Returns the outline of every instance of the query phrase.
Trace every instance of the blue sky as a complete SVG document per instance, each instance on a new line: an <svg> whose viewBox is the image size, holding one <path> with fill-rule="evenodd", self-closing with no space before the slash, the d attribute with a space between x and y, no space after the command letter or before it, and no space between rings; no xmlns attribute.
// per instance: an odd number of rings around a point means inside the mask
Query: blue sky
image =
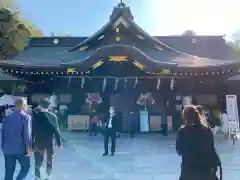
<svg viewBox="0 0 240 180"><path fill-rule="evenodd" d="M213 0L123 0L130 6L136 22L144 29L152 35L173 35L180 34L187 29L192 29L199 34L227 34L229 35L240 29L240 20L236 18L240 16L240 0ZM99 29L104 24L108 21L109 17L114 6L117 4L118 0L18 0L18 5L21 10L21 16L25 19L30 21L44 33L44 35L48 35L52 32L58 35L70 34L73 36L88 36Z"/></svg>

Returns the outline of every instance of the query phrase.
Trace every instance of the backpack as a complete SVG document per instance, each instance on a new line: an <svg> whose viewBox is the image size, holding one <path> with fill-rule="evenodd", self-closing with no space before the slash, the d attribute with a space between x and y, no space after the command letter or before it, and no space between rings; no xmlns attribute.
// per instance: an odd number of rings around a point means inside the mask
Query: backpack
<svg viewBox="0 0 240 180"><path fill-rule="evenodd" d="M35 128L37 137L39 134L39 136L44 137L50 137L48 136L52 137L53 135L53 128L51 123L50 123L48 118L46 114L44 113L46 112L36 112L34 115L34 120L33 118L36 127Z"/></svg>

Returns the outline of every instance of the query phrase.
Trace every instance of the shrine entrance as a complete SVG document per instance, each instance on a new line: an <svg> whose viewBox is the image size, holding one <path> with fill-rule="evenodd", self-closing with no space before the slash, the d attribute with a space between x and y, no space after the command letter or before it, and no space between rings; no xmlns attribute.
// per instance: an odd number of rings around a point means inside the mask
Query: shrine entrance
<svg viewBox="0 0 240 180"><path fill-rule="evenodd" d="M117 115L121 125L121 132L128 132L131 128L131 123L134 123L136 127L136 131L141 132L160 132L164 123L164 119L166 114L166 108L165 108L161 93L159 92L153 96L151 92L145 93L141 92L137 90L122 89L121 91L111 92L108 91L100 93L102 98L102 102L99 106L99 112L102 114L108 114L108 109L111 105L115 108Z"/></svg>
<svg viewBox="0 0 240 180"><path fill-rule="evenodd" d="M139 120L138 113L138 108L136 102L136 98L137 98L136 94L133 94L128 91L124 91L120 92L114 93L110 95L110 106L116 107L115 108L116 112L119 118L119 121L121 121L121 130L125 132L130 130L131 122L136 121L134 122L136 126L139 127L139 123L138 118ZM134 117L137 119L129 119L129 116L130 112L134 112L136 116ZM139 128L135 128L137 129Z"/></svg>

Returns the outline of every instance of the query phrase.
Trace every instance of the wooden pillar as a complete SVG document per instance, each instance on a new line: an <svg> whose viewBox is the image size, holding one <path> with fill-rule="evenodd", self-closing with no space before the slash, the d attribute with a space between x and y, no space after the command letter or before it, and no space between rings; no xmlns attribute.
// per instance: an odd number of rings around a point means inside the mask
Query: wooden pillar
<svg viewBox="0 0 240 180"><path fill-rule="evenodd" d="M176 105L174 99L175 101L175 93L173 88L173 91L170 87L170 83L171 79L169 79L167 83L163 85L165 85L164 89L164 93L163 100L165 109L162 117L163 121L162 127L163 131L163 135L167 136L170 129L168 128L173 125L173 121L175 121L174 117L175 117L174 115L176 111Z"/></svg>
<svg viewBox="0 0 240 180"><path fill-rule="evenodd" d="M219 107L221 110L225 110L226 108L226 96L228 89L227 91L228 86L227 88L225 81L224 83L224 79L217 77L219 78L215 78L213 81L216 89L216 92L218 100Z"/></svg>
<svg viewBox="0 0 240 180"><path fill-rule="evenodd" d="M32 100L32 96L34 92L33 89L33 85L29 83L27 85L26 83L27 89L27 93L26 91L27 95L27 98L28 104L33 104Z"/></svg>

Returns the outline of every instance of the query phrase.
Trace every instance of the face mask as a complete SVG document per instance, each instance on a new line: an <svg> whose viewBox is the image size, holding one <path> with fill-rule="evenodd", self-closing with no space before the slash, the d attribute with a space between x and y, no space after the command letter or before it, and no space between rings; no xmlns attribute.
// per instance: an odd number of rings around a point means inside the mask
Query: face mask
<svg viewBox="0 0 240 180"><path fill-rule="evenodd" d="M113 114L115 112L113 110L109 110L110 114Z"/></svg>

